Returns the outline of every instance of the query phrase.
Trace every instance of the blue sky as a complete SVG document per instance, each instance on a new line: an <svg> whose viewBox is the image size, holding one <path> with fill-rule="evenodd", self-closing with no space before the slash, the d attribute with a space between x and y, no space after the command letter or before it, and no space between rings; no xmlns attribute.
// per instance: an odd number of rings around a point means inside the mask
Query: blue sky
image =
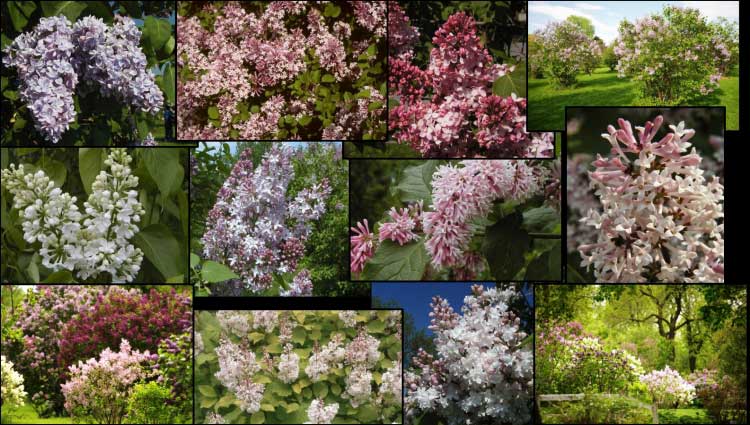
<svg viewBox="0 0 750 425"><path fill-rule="evenodd" d="M664 5L668 4L699 9L702 14L711 20L722 17L739 22L739 1L529 1L529 32L532 33L542 28L548 23L554 21L561 21L572 15L582 16L590 19L595 28L595 34L608 43L612 42L616 37L619 24L621 20L626 19L632 22L636 19L662 10Z"/></svg>
<svg viewBox="0 0 750 425"><path fill-rule="evenodd" d="M465 296L470 294L473 283L453 283L449 282L433 283L407 283L373 282L372 287L372 296L380 298L384 301L395 299L404 310L414 316L416 329L427 328L430 322L429 314L431 310L429 305L433 296L438 295L446 299L453 308L459 313ZM481 283L488 288L494 288L496 283ZM527 297L533 297L533 293L530 289Z"/></svg>

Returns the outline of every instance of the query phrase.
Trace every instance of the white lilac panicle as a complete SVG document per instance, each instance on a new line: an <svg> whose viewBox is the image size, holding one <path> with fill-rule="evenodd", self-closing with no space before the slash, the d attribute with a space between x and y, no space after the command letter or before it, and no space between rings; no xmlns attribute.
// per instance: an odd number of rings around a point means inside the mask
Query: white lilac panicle
<svg viewBox="0 0 750 425"><path fill-rule="evenodd" d="M311 403L307 411L309 421L304 424L330 424L334 418L338 411L339 406L338 403L333 403L329 405L325 405L322 399L314 399Z"/></svg>
<svg viewBox="0 0 750 425"><path fill-rule="evenodd" d="M275 146L264 154L260 167L253 169L250 149L242 152L230 175L218 193L216 203L208 215L206 229L202 239L205 257L228 264L240 277L239 283L253 292L262 292L270 287L274 274L293 272L304 253L305 243L312 230L312 222L320 219L327 209L325 203L332 190L326 178L290 197L286 196L288 187L294 176L292 160L293 150L286 147ZM311 295L312 285L304 270L299 277L295 279L291 288L280 295L285 296Z"/></svg>
<svg viewBox="0 0 750 425"><path fill-rule="evenodd" d="M80 212L76 204L77 198L60 191L42 170L27 175L23 165L11 164L10 168L2 171L3 185L14 197L14 208L18 210L23 220L24 239L29 243L40 242L39 252L44 266L54 271L64 270L75 271L79 278L101 277L105 273L111 275L113 282L130 282L138 274L144 253L128 241L139 231L138 223L144 211L139 201L137 192L138 178L132 175L130 167L131 158L124 149L112 149L104 163L111 171L102 170L93 183L91 193L84 205L84 214Z"/></svg>
<svg viewBox="0 0 750 425"><path fill-rule="evenodd" d="M283 382L289 384L297 380L299 373L299 362L300 360L299 355L293 352L291 344L286 344L284 348L284 352L281 354L278 366L278 378Z"/></svg>
<svg viewBox="0 0 750 425"><path fill-rule="evenodd" d="M694 147L688 154L689 140L695 133L693 129L686 129L683 122L669 126L672 131L655 142L655 137L663 122L663 117L659 116L642 127L636 127L637 140L629 121L618 119L619 130L610 125L603 136L612 146L610 156L597 158L593 163L595 170L590 173L591 185L602 206L602 211L591 210L579 221L598 230L596 242L577 247L583 259L582 266L591 266L598 282L676 282L687 283L724 281L724 239L723 186L716 175L707 180L700 166L701 159Z"/></svg>
<svg viewBox="0 0 750 425"><path fill-rule="evenodd" d="M70 21L64 16L40 18L39 23L32 31L20 34L13 42L4 49L3 64L16 68L19 77L21 98L27 105L34 119L37 130L48 140L57 143L76 117L73 95L80 81L88 88L98 88L102 95L113 97L144 112L155 114L160 110L164 100L163 94L156 84L153 75L148 71L146 58L139 46L141 32L130 17L115 16L117 22L111 26L105 25L101 19L90 16L82 18L71 27Z"/></svg>
<svg viewBox="0 0 750 425"><path fill-rule="evenodd" d="M0 363L1 399L4 405L19 406L23 405L27 395L23 385L24 379L21 374L14 370L14 363L7 361L4 355L0 357Z"/></svg>
<svg viewBox="0 0 750 425"><path fill-rule="evenodd" d="M479 285L473 285L471 295L465 297L461 315L456 314L444 299L437 297L433 298L430 329L436 334L435 341L438 360L421 349L413 361L415 370L405 375L406 389L405 400L407 417L422 413L434 412L450 424L484 423L489 418L495 423L525 423L531 421L531 390L533 383L533 360L531 350L523 344L526 334L520 330L520 319L508 308L513 299L521 295L512 290L487 289Z"/></svg>
<svg viewBox="0 0 750 425"><path fill-rule="evenodd" d="M260 404L265 388L263 384L254 383L251 378L262 369L256 361L256 357L253 352L229 341L223 339L215 351L218 359L219 371L215 373L216 378L225 386L234 393L240 403L240 408L251 414L260 410Z"/></svg>
<svg viewBox="0 0 750 425"><path fill-rule="evenodd" d="M250 318L246 311L224 310L219 310L216 314L217 320L223 329L239 337L245 337L248 333L250 329Z"/></svg>

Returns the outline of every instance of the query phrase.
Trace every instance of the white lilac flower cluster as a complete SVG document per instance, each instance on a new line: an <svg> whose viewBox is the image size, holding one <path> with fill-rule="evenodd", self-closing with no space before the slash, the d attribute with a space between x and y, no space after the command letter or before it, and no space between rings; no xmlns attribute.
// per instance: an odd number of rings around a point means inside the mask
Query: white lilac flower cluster
<svg viewBox="0 0 750 425"><path fill-rule="evenodd" d="M4 355L0 357L0 381L1 399L4 406L8 405L13 406L20 406L24 404L24 401L27 395L23 384L24 380L21 374L14 370L14 363L7 361Z"/></svg>
<svg viewBox="0 0 750 425"><path fill-rule="evenodd" d="M293 153L291 148L275 146L264 154L261 165L254 170L250 149L243 151L231 174L218 193L216 203L208 215L205 232L202 238L204 253L208 258L228 264L240 277L239 282L252 292L262 292L271 286L274 274L294 272L304 252L305 243L312 230L311 223L320 219L326 211L325 202L332 192L326 178L301 191L293 197L287 197L287 189L294 176L294 169L291 160ZM297 276L288 290L282 291L281 296L312 295L312 285L309 274L303 270Z"/></svg>
<svg viewBox="0 0 750 425"><path fill-rule="evenodd" d="M138 45L141 33L131 18L118 16L114 25L108 26L99 18L87 16L72 25L65 16L41 18L38 25L30 32L22 33L4 49L3 65L16 67L21 84L21 97L26 103L35 121L35 127L48 140L57 143L76 117L73 95L80 79L88 88L97 87L103 96L113 97L142 111L154 114L160 110L163 103L163 95L148 70L146 58Z"/></svg>
<svg viewBox="0 0 750 425"><path fill-rule="evenodd" d="M338 403L333 403L326 406L322 399L314 399L311 403L307 411L308 417L311 420L304 424L330 424L334 418L338 411L339 406Z"/></svg>
<svg viewBox="0 0 750 425"><path fill-rule="evenodd" d="M533 384L533 360L531 350L523 344L526 334L519 329L520 321L508 307L512 300L521 295L513 290L487 289L479 285L473 285L471 295L465 297L461 315L456 314L447 302L438 296L433 299L430 329L435 333L435 343L438 359L421 350L413 360L415 370L406 373L405 380L407 386L405 397L407 418L423 413L434 413L451 425L474 423L525 423L531 421L531 392Z"/></svg>
<svg viewBox="0 0 750 425"><path fill-rule="evenodd" d="M280 382L291 385L305 376L300 374L301 365L306 361L300 358L302 350L295 351L293 342L284 343L282 353L275 359L266 349L262 359L258 359L252 347L253 342L249 338L251 327L265 329L266 333L271 332L279 325L280 333L285 327L290 335L301 322L291 312L265 311L220 311L215 315L223 333L215 350L219 369L214 375L227 389L235 394L242 409L251 414L259 411L265 390L265 383L255 382L254 375L262 370L274 373ZM352 368L345 378L345 387L341 394L355 408L367 402L380 406L395 402L400 403L402 387L401 383L402 365L400 356L383 374L379 386L373 390L374 374L384 355L379 351L380 341L368 333L366 326L361 326L355 338L347 344L343 333L332 333L327 343L321 347L317 341L312 341L314 345L303 372L312 384L331 378L327 375L335 369ZM308 410L309 423L331 423L339 408L337 403L326 405L320 400L314 400ZM385 320L395 322L396 334L400 337L401 311L393 311ZM212 416L206 420L219 421L219 417ZM202 346L202 337L197 332L196 341L200 340ZM342 321L351 315L340 315ZM352 317L362 312L352 311ZM375 314L373 320L379 319Z"/></svg>
<svg viewBox="0 0 750 425"><path fill-rule="evenodd" d="M672 407L676 403L680 405L687 405L696 397L694 385L682 378L678 371L671 369L668 365L662 370L655 370L647 374L640 376L640 381L647 386L655 402L661 406L668 407Z"/></svg>
<svg viewBox="0 0 750 425"><path fill-rule="evenodd" d="M101 278L105 273L111 275L113 282L131 282L138 272L143 258L143 252L128 241L139 231L138 222L145 211L138 199L138 177L134 176L129 165L132 160L125 149L112 149L104 163L109 168L109 172L102 170L92 183L92 190L81 214L76 204L77 198L61 191L42 170L27 174L23 163L17 167L11 163L10 168L2 171L3 185L14 197L14 206L23 220L24 239L30 243L40 242L39 254L43 265L53 271L65 270L74 271L80 279Z"/></svg>
<svg viewBox="0 0 750 425"><path fill-rule="evenodd" d="M618 120L619 130L610 125L607 132L602 135L612 146L610 155L605 158L598 156L593 164L596 169L590 173L591 185L602 206L602 211L591 210L579 221L598 230L598 237L593 243L579 246L583 266L591 266L598 282L724 282L724 263L723 186L716 175L707 180L700 166L702 158L697 154L695 148L688 154L689 140L696 132L684 127L684 122L669 126L672 131L656 142L655 137L663 122L663 116L657 116L653 122L648 121L644 127L636 127L638 134L637 141L630 123L622 118ZM626 154L636 155L635 160Z"/></svg>

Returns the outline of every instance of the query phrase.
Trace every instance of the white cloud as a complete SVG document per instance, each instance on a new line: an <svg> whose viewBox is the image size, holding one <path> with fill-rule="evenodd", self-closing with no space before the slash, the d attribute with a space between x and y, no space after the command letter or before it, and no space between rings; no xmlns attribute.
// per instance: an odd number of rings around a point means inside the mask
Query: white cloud
<svg viewBox="0 0 750 425"><path fill-rule="evenodd" d="M594 26L596 35L608 43L614 40L617 36L617 25L608 25L592 15L572 7L554 5L546 2L538 1L529 1L529 14L541 14L552 18L552 20L561 21L572 15L581 16L590 20Z"/></svg>
<svg viewBox="0 0 750 425"><path fill-rule="evenodd" d="M739 1L680 1L679 3L684 6L697 9L701 12L701 14L711 19L722 17L733 20L739 21Z"/></svg>
<svg viewBox="0 0 750 425"><path fill-rule="evenodd" d="M581 9L588 10L602 10L603 6L595 4L589 3L576 3L576 6Z"/></svg>

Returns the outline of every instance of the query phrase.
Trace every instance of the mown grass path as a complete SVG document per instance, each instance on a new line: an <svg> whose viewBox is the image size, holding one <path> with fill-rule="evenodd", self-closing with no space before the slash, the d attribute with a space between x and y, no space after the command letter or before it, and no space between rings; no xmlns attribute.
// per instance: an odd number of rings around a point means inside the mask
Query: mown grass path
<svg viewBox="0 0 750 425"><path fill-rule="evenodd" d="M645 104L640 98L637 83L624 78L618 78L616 71L611 71L607 68L599 68L591 75L579 75L577 87L563 89L554 87L550 79L528 79L528 108L527 127L528 131L551 130L564 131L565 106L669 106L663 105ZM697 98L689 103L690 106L726 106L726 130L739 130L739 71L736 67L727 77L722 78L719 89L709 95Z"/></svg>
<svg viewBox="0 0 750 425"><path fill-rule="evenodd" d="M2 424L69 424L74 423L70 417L60 417L40 418L29 402L18 408L11 409L5 406L2 407Z"/></svg>

